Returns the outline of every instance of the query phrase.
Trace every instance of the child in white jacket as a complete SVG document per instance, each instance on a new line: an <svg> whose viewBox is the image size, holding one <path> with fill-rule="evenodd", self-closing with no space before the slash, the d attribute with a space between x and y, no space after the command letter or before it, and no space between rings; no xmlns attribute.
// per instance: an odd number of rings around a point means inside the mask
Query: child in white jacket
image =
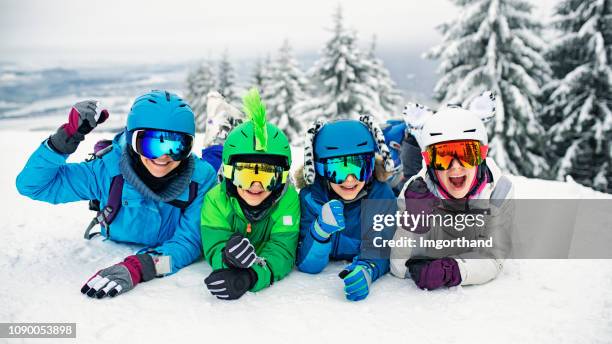
<svg viewBox="0 0 612 344"><path fill-rule="evenodd" d="M500 170L491 158L487 158L488 138L483 122L493 117L495 100L491 93L486 93L474 100L468 110L454 105L444 107L434 114L427 114L417 138L424 158L422 170L407 182L399 196L399 209L413 215L421 215L420 221L403 224L397 230L393 240L397 243L412 241L411 245L399 245L391 250L391 273L400 278L411 278L419 288L428 290L459 285L483 284L497 277L511 248L511 235L514 212L512 183ZM435 242L447 244L435 248Z"/></svg>

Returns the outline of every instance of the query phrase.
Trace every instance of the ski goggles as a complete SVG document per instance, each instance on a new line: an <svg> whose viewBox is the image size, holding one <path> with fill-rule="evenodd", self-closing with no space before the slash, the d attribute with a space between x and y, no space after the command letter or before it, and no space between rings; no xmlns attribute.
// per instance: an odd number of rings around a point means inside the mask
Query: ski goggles
<svg viewBox="0 0 612 344"><path fill-rule="evenodd" d="M315 168L317 173L325 178L332 183L337 184L342 184L347 179L349 175L353 175L360 182L368 181L372 176L375 163L374 154L358 154L326 159L320 162L315 162Z"/></svg>
<svg viewBox="0 0 612 344"><path fill-rule="evenodd" d="M224 164L223 167L223 173L224 177L232 181L234 185L243 189L249 189L254 182L260 182L265 190L272 191L286 183L289 171L280 166L263 163L245 162L236 162L230 165Z"/></svg>
<svg viewBox="0 0 612 344"><path fill-rule="evenodd" d="M178 161L186 159L191 153L193 142L193 136L183 133L151 129L142 129L133 131L131 141L134 151L143 156L150 159L155 159L165 155L170 156L173 160Z"/></svg>
<svg viewBox="0 0 612 344"><path fill-rule="evenodd" d="M486 158L488 147L487 145L482 145L479 141L471 140L460 140L456 141L444 142L430 145L422 154L426 164L436 170L448 170L455 159L465 168L471 168L480 165Z"/></svg>

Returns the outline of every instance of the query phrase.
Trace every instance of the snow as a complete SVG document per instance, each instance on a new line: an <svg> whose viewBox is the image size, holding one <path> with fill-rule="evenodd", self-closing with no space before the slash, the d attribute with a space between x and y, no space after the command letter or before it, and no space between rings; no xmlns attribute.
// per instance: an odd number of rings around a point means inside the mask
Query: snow
<svg viewBox="0 0 612 344"><path fill-rule="evenodd" d="M243 342L345 342L480 343L502 342L559 343L603 343L612 341L612 260L534 260L509 261L498 279L486 285L428 292L418 290L410 280L401 280L388 275L375 283L371 295L364 301L355 304L344 299L341 280L336 276L344 264L335 262L318 275L309 275L296 271L270 288L255 294L248 293L238 301L228 302L215 299L204 289L203 278L212 271L208 264L200 261L172 276L143 283L130 292L114 299L92 300L80 294L80 286L99 269L118 262L138 248L97 239L89 241L82 239L82 234L92 215L85 202L54 206L30 200L17 194L14 179L30 154L49 133L45 131L8 130L0 124L0 154L6 164L0 178L0 202L4 208L0 232L0 322L77 322L77 343L124 342L127 335L135 342ZM595 192L578 184L513 177L517 198L599 198L612 196ZM96 132L89 135L70 161L81 161L94 142L111 134ZM302 151L298 147L294 151L295 167L302 161Z"/></svg>

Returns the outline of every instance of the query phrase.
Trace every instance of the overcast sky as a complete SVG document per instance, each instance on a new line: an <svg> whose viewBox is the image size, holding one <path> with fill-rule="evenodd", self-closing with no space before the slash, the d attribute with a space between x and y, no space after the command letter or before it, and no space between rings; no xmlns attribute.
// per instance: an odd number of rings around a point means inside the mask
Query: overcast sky
<svg viewBox="0 0 612 344"><path fill-rule="evenodd" d="M247 58L261 56L278 48L284 38L288 38L298 53L317 52L330 35L326 29L331 27L331 14L338 3L343 5L346 25L357 30L363 44L373 35L377 35L380 49L388 51L410 50L412 46L427 46L439 42L440 37L435 30L435 26L457 15L455 6L446 0L417 1L413 0L347 0L343 1L313 0L291 1L286 0L232 1L175 0L170 1L120 0L0 0L0 59L42 62L111 61L155 62L188 60L209 56L216 57L226 48L234 58ZM537 14L546 12L555 0L538 1Z"/></svg>

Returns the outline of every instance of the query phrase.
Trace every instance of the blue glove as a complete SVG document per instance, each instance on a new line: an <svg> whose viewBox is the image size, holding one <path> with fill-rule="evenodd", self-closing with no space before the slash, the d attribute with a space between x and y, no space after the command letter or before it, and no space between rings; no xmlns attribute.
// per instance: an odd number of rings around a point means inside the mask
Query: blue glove
<svg viewBox="0 0 612 344"><path fill-rule="evenodd" d="M400 120L388 120L384 129L383 128L383 133L385 140L385 142L390 149L391 156L393 160L396 167L401 166L400 155L400 151L402 142L405 136L405 132L407 128L407 126L404 121Z"/></svg>
<svg viewBox="0 0 612 344"><path fill-rule="evenodd" d="M372 279L373 269L370 263L356 260L351 264L344 268L344 270L339 273L339 276L343 281L345 285L344 290L347 299L353 301L359 301L364 299L368 296Z"/></svg>
<svg viewBox="0 0 612 344"><path fill-rule="evenodd" d="M344 207L343 203L338 200L331 200L323 205L316 220L313 223L311 230L313 237L319 241L326 241L334 233L342 230L345 228Z"/></svg>

